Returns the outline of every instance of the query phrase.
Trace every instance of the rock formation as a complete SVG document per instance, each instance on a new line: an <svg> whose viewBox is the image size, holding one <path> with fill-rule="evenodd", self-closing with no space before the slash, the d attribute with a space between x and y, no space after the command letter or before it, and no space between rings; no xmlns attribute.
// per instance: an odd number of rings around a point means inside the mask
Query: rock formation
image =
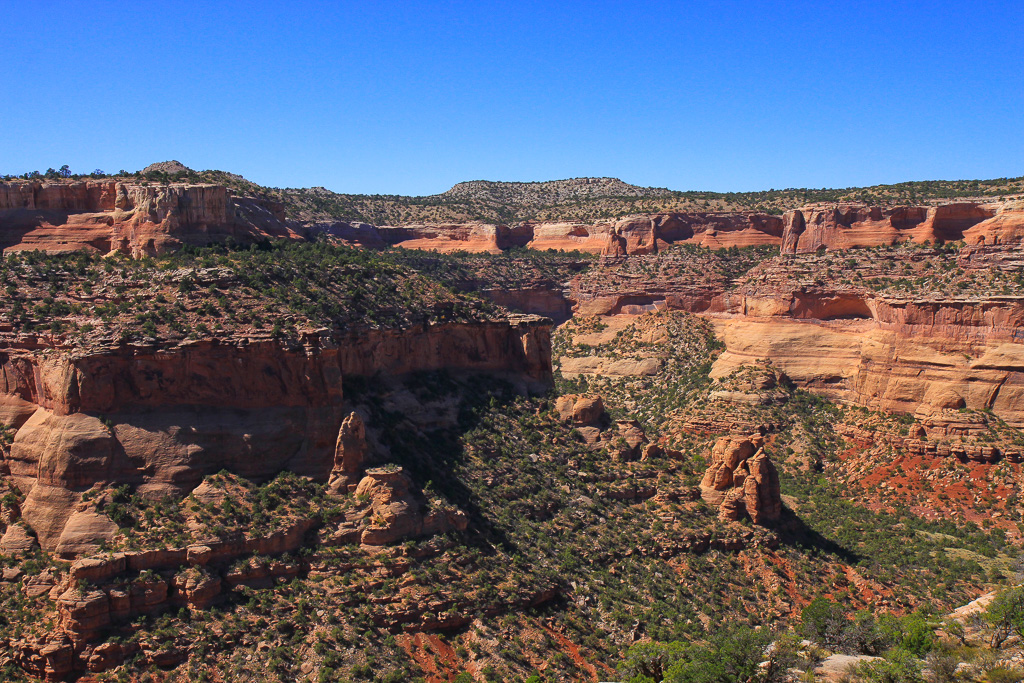
<svg viewBox="0 0 1024 683"><path fill-rule="evenodd" d="M185 245L203 245L231 240L242 243L272 238L295 238L301 235L286 223L283 205L262 199L231 196L224 186L205 184L139 184L109 180L84 180L75 182L21 181L0 182L0 248L7 250L43 250L51 253L81 250L104 252L119 251L136 257L172 252Z"/></svg>
<svg viewBox="0 0 1024 683"><path fill-rule="evenodd" d="M733 213L668 213L625 219L616 222L608 235L608 240L601 253L605 256L641 255L655 253L674 243L691 243L715 249L735 246L740 247L766 244L775 245L780 243L783 233L783 220L777 216L748 212Z"/></svg>
<svg viewBox="0 0 1024 683"><path fill-rule="evenodd" d="M975 287L999 272L1012 279L1023 265L1018 248L1012 245L977 245L953 252L924 247L906 248L873 261L872 250L784 255L763 261L738 287L715 277L694 277L692 267L701 263L699 254L688 261L675 253L650 255L603 263L574 282L569 295L576 303L576 315L612 316L662 310L679 310L707 316L727 350L716 359L710 376L720 380L742 366L768 359L796 385L834 400L929 418L953 409L990 410L1013 426L1024 426L1024 379L1020 330L1024 323L1024 302L1013 290L978 292ZM561 359L560 368L563 375L657 375L658 359L599 358L583 356ZM942 283L932 266L962 273L963 285L930 284L931 291L920 291L920 282ZM901 277L909 284L902 290L883 286Z"/></svg>
<svg viewBox="0 0 1024 683"><path fill-rule="evenodd" d="M939 243L963 240L970 245L1019 244L1024 233L1024 210L1015 205L962 202L931 206L904 206L888 208L852 203L824 206L816 205L786 212L783 220L782 253L806 253L822 248L831 250L895 244L903 241Z"/></svg>
<svg viewBox="0 0 1024 683"><path fill-rule="evenodd" d="M385 545L402 539L434 534L454 530L465 530L468 520L464 513L455 509L426 510L426 505L412 493L412 481L401 467L386 467L367 470L366 474L355 489L356 499L368 499L369 505L363 514L369 523L360 533L359 541L366 545Z"/></svg>
<svg viewBox="0 0 1024 683"><path fill-rule="evenodd" d="M614 422L615 429L610 429L613 423L605 410L602 397L598 395L587 395L568 394L557 397L555 408L562 421L573 425L590 448L607 448L616 460L623 462L639 460L645 452L645 448L648 444L648 439L639 424L633 420L619 420Z"/></svg>
<svg viewBox="0 0 1024 683"><path fill-rule="evenodd" d="M715 444L712 451L712 461L700 484L702 498L709 504L717 507L721 518L736 521L746 515L756 524L762 525L778 520L783 512L777 470L764 451L763 446L764 441L761 435L721 437Z"/></svg>
<svg viewBox="0 0 1024 683"><path fill-rule="evenodd" d="M580 251L609 256L639 255L659 252L674 243L699 244L713 249L729 247L781 243L784 225L781 217L751 212L731 213L666 213L642 215L611 221L601 221L589 223L568 221L532 221L511 225L480 223L413 224L398 226L375 226L360 222L338 222L317 224L311 229L315 233L323 233L355 245L370 248L393 246L444 252L460 251L497 253L515 246L538 250Z"/></svg>
<svg viewBox="0 0 1024 683"><path fill-rule="evenodd" d="M556 401L556 409L559 413L561 419L566 422L570 422L577 426L590 426L601 427L601 422L605 415L605 411L602 398L597 395L583 395L567 394L558 397Z"/></svg>
<svg viewBox="0 0 1024 683"><path fill-rule="evenodd" d="M556 401L556 408L562 421L573 425L588 445L592 447L600 447L601 432L607 425L609 420L605 412L602 397L595 395L583 395L567 394L559 397Z"/></svg>
<svg viewBox="0 0 1024 683"><path fill-rule="evenodd" d="M26 496L20 516L34 531L43 548L73 558L113 533L111 521L89 509L77 509L83 493L96 484L129 484L139 494L154 497L187 495L207 475L225 469L255 481L264 481L285 469L326 482L335 473L335 485L356 483L360 429L355 416L344 422L342 378L446 369L499 374L527 388L550 386L550 321L532 316L512 316L508 320L474 324L453 323L402 330L371 330L337 338L310 336L308 347L287 348L274 341L231 344L204 341L163 349L127 347L72 353L40 353L35 342L24 345L7 338L0 347L0 421L17 431L4 461L14 482ZM13 531L7 541L13 549L26 543Z"/></svg>
<svg viewBox="0 0 1024 683"><path fill-rule="evenodd" d="M342 493L355 490L363 470L363 466L367 451L365 428L362 418L354 411L344 419L339 430L335 449L334 464L328 482L329 490L334 493Z"/></svg>

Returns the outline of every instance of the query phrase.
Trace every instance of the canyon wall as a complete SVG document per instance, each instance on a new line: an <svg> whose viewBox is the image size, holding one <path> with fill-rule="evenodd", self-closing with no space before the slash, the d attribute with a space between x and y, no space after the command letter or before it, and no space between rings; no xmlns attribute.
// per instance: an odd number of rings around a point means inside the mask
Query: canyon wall
<svg viewBox="0 0 1024 683"><path fill-rule="evenodd" d="M830 292L804 293L798 297L740 297L736 307L711 316L717 333L727 347L714 365L712 377L724 377L745 363L768 358L798 385L835 400L877 409L939 419L961 409L990 410L1011 425L1024 427L1024 349L1018 329L1024 317L1024 302L1014 298L967 301L917 301L880 297L859 298Z"/></svg>
<svg viewBox="0 0 1024 683"><path fill-rule="evenodd" d="M888 245L906 241L935 244L962 240L969 245L1017 244L1024 235L1024 208L1015 203L1001 204L979 204L966 202L931 206L907 206L884 209L860 204L844 204L807 207L786 212L783 219L782 253L807 253L822 248L830 250Z"/></svg>
<svg viewBox="0 0 1024 683"><path fill-rule="evenodd" d="M904 206L885 208L858 203L810 206L788 211L783 217L754 212L680 212L645 214L614 220L592 222L550 221L528 222L513 226L475 223L375 227L364 223L339 223L318 227L321 231L365 247L397 246L446 252L460 251L496 253L516 245L538 250L581 251L615 257L656 253L675 243L694 244L714 249L778 244L784 253L807 253L822 248L832 250L895 244L904 241L940 243L962 240L971 245L1018 244L1024 236L1024 207L1017 203L985 204L966 202L932 206Z"/></svg>
<svg viewBox="0 0 1024 683"><path fill-rule="evenodd" d="M531 221L513 225L477 223L388 226L377 226L356 222L340 222L317 225L312 229L369 249L396 246L450 253L456 251L497 253L512 247L524 247L535 250L579 251L614 256L654 253L676 242L696 244L713 248L782 243L783 222L781 217L749 212L734 213L659 213L591 223L564 221Z"/></svg>
<svg viewBox="0 0 1024 683"><path fill-rule="evenodd" d="M657 252L674 243L698 244L712 249L758 245L780 245L784 254L892 244L903 241L939 243L962 240L971 245L1017 244L1024 238L1024 206L1019 202L984 204L965 202L931 206L904 206L885 208L856 203L808 206L786 212L783 217L754 212L676 212L644 214L589 223L568 221L529 221L512 225L475 222L381 226L346 220L306 225L288 223L281 203L255 198L235 197L223 186L204 184L151 185L100 179L75 181L0 181L0 247L6 250L35 249L56 252L82 249L104 252L115 250L138 256L166 253L187 245L203 245L232 239L243 243L270 238L296 238L323 233L355 245L376 249L391 246L447 252L499 252L514 247L547 250L580 251L611 256L639 255Z"/></svg>
<svg viewBox="0 0 1024 683"><path fill-rule="evenodd" d="M1013 426L1024 426L1024 335L1024 299L1016 295L973 296L964 290L926 295L882 293L860 286L830 284L777 283L780 274L795 266L787 256L774 258L742 286L731 290L725 283L700 282L690 276L659 278L652 275L591 277L587 288L576 287L571 293L577 315L635 315L658 310L680 310L708 317L726 348L714 365L711 376L722 379L745 364L762 359L770 360L798 386L838 401L889 411L911 413L936 421L957 419L959 409L990 410ZM997 263L1018 258L1013 247L964 248L964 258Z"/></svg>
<svg viewBox="0 0 1024 683"><path fill-rule="evenodd" d="M1017 244L1024 238L1024 207L1017 203L982 204L964 202L930 206L902 206L885 208L858 203L807 206L778 216L754 212L679 212L646 214L590 223L566 221L530 221L513 226L479 223L393 226L376 227L363 223L338 223L318 226L317 230L361 246L376 248L394 246L448 252L459 251L496 253L516 245L538 250L581 251L613 257L656 253L675 243L694 244L713 249L778 244L784 253L807 253L822 248L830 250L888 245L906 241L935 244L962 240L969 245Z"/></svg>
<svg viewBox="0 0 1024 683"><path fill-rule="evenodd" d="M39 349L9 341L0 352L0 422L16 432L3 464L26 497L21 516L36 533L41 546L74 557L116 531L108 521L80 507L83 492L97 484L129 484L144 496L186 495L207 475L225 469L259 482L287 469L326 482L334 463L337 438L344 415L342 385L345 378L439 370L489 373L506 377L529 389L551 386L550 321L534 316L513 316L506 320L464 325L455 323L396 330L366 330L332 339L311 335L302 347L288 348L272 340L236 344L200 342L167 349L127 348L69 354Z"/></svg>
<svg viewBox="0 0 1024 683"><path fill-rule="evenodd" d="M783 232L783 222L780 217L748 212L735 213L665 213L626 219L616 222L601 253L606 256L642 255L657 252L674 243L696 244L714 249L736 246L777 245L781 243Z"/></svg>
<svg viewBox="0 0 1024 683"><path fill-rule="evenodd" d="M205 184L144 185L106 180L84 180L72 182L18 181L0 182L0 247L6 251L39 249L52 253L81 250L102 252L120 251L137 257L167 253L186 245L199 246L231 239L243 243L270 238L296 238L300 234L286 223L283 205L261 199L233 197L224 186Z"/></svg>

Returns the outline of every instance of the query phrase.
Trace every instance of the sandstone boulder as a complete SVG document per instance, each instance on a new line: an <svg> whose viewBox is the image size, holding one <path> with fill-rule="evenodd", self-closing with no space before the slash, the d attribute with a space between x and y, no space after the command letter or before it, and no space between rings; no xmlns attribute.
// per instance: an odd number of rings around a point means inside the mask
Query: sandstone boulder
<svg viewBox="0 0 1024 683"><path fill-rule="evenodd" d="M731 436L719 438L712 451L712 461L700 485L702 498L709 504L718 507L720 517L736 521L747 514L755 524L763 524L780 519L782 504L777 470L763 449L763 436L757 434L749 436Z"/></svg>
<svg viewBox="0 0 1024 683"><path fill-rule="evenodd" d="M70 558L90 554L98 549L100 542L112 540L118 530L118 526L107 516L93 510L77 511L70 516L61 533L55 550L61 557Z"/></svg>
<svg viewBox="0 0 1024 683"><path fill-rule="evenodd" d="M13 555L21 555L30 551L38 545L35 538L31 536L23 525L19 524L14 524L9 526L0 541L0 552Z"/></svg>
<svg viewBox="0 0 1024 683"><path fill-rule="evenodd" d="M562 421L578 426L600 426L605 414L602 397L595 395L584 395L568 394L558 398L556 402L556 408Z"/></svg>
<svg viewBox="0 0 1024 683"><path fill-rule="evenodd" d="M173 580L173 585L175 592L174 603L199 610L208 608L221 593L221 581L220 577L198 568L193 567L176 575Z"/></svg>
<svg viewBox="0 0 1024 683"><path fill-rule="evenodd" d="M649 442L639 423L634 420L621 420L616 422L617 430L617 435L610 440L614 456L617 460L625 462L639 460L644 451L643 446Z"/></svg>

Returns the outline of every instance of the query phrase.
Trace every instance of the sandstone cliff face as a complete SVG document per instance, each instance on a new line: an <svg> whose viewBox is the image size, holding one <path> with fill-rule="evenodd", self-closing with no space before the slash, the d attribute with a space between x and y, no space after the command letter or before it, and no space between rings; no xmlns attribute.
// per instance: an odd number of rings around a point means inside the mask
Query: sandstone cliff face
<svg viewBox="0 0 1024 683"><path fill-rule="evenodd" d="M610 222L599 222L591 224L578 222L566 222L548 221L531 224L532 239L527 246L531 249L542 250L553 249L563 251L572 251L577 250L589 253L600 254L604 248L614 224Z"/></svg>
<svg viewBox="0 0 1024 683"><path fill-rule="evenodd" d="M450 324L403 330L369 330L343 338L311 340L306 348L286 349L274 342L233 344L198 343L160 351L130 348L84 355L42 354L35 350L8 346L0 355L0 416L17 430L5 463L15 483L27 497L21 513L44 547L72 557L111 532L91 517L75 517L81 494L95 484L130 484L144 496L185 495L207 475L225 469L258 482L286 469L326 482L333 468L353 477L358 469L347 455L359 425L344 422L342 383L345 377L445 369L502 374L528 388L547 387L551 381L549 321L522 315L508 321L471 325Z"/></svg>
<svg viewBox="0 0 1024 683"><path fill-rule="evenodd" d="M377 329L366 331L340 341L336 351L341 371L344 375L372 376L381 367L393 374L452 367L452 359L458 359L456 368L481 372L507 373L537 388L549 385L551 380L550 339L550 322L536 316L511 314L506 324L449 324L429 325L400 331Z"/></svg>
<svg viewBox="0 0 1024 683"><path fill-rule="evenodd" d="M582 222L546 221L521 223L514 226L479 223L423 224L375 227L364 223L334 223L316 228L354 244L374 248L390 245L445 252L460 251L496 253L516 245L538 250L581 251L615 257L656 253L674 243L691 243L715 249L761 245L781 245L783 253L809 253L823 247L830 250L893 244L904 241L936 243L963 240L970 244L986 245L1019 243L1024 236L1024 210L1019 206L963 202L932 206L877 207L849 202L832 206L811 206L786 212L783 217L753 212L697 213L663 213L640 215L613 221Z"/></svg>
<svg viewBox="0 0 1024 683"><path fill-rule="evenodd" d="M714 249L736 246L740 247L769 244L780 244L783 234L783 220L779 217L755 213L697 214L671 213L646 216L618 221L608 235L608 240L601 253L605 256L641 255L655 253L673 243L679 242L697 244Z"/></svg>
<svg viewBox="0 0 1024 683"><path fill-rule="evenodd" d="M712 320L727 349L714 364L711 377L725 377L735 369L758 359L769 359L796 384L836 400L889 411L913 413L925 418L964 408L991 411L1012 425L1024 425L1021 399L1024 393L1024 346L994 334L992 327L938 326L881 323L870 320L833 323L777 317L751 319L724 317Z"/></svg>
<svg viewBox="0 0 1024 683"><path fill-rule="evenodd" d="M370 248L381 248L387 245L444 252L460 251L497 253L515 246L538 250L580 251L613 256L654 253L676 242L699 244L713 249L781 243L783 231L782 217L745 212L741 213L673 213L642 215L615 221L600 221L591 223L559 221L526 222L514 225L476 223L422 224L377 227L364 223L338 222L316 226L314 231L323 232L350 243Z"/></svg>
<svg viewBox="0 0 1024 683"><path fill-rule="evenodd" d="M502 250L501 237L508 232L508 226L480 223L460 224L412 225L399 227L389 226L380 226L378 231L384 243L409 248L445 252L461 251L498 253Z"/></svg>
<svg viewBox="0 0 1024 683"><path fill-rule="evenodd" d="M786 212L783 220L782 253L807 253L822 248L831 250L895 244L904 241L940 243L963 240L967 243L984 245L1019 243L1024 232L1024 212L1015 206L987 205L966 202L931 206L909 206L884 209L860 204L840 204L830 207L812 206Z"/></svg>
<svg viewBox="0 0 1024 683"><path fill-rule="evenodd" d="M67 183L33 181L0 183L0 246L6 250L39 249L53 253L83 249L105 253L114 250L137 256L167 253L187 244L201 245L233 239L240 242L276 237L298 237L297 233L286 224L282 205L257 199L231 197L224 186L204 184L143 185L105 180L88 180Z"/></svg>
<svg viewBox="0 0 1024 683"><path fill-rule="evenodd" d="M522 247L527 245L533 237L533 228L532 224L509 225L482 223L414 224L399 226L375 226L367 223L337 221L339 222L315 224L310 232L329 235L356 246L378 249L393 246L446 253L462 251L473 253L497 253L515 246Z"/></svg>
<svg viewBox="0 0 1024 683"><path fill-rule="evenodd" d="M704 275L721 266L700 254L660 254L605 260L571 287L577 315L633 315L656 310L681 310L709 317L726 349L715 363L711 374L717 380L760 359L770 360L797 385L838 401L937 419L947 419L951 410L990 410L1012 425L1024 425L1024 411L1019 407L1022 393L1021 327L1024 322L1024 299L1014 281L1022 265L1019 250L1010 245L987 244L946 251L910 246L884 250L853 250L844 254L784 255L763 260L736 283ZM981 215L957 208L958 213L923 210L905 220L952 220L958 215L967 222ZM599 368L585 366L582 359L566 359L561 372L591 374ZM844 217L872 219L860 207ZM802 214L787 217L791 228L803 219ZM615 374L608 363L599 372ZM632 367L629 374L644 374Z"/></svg>

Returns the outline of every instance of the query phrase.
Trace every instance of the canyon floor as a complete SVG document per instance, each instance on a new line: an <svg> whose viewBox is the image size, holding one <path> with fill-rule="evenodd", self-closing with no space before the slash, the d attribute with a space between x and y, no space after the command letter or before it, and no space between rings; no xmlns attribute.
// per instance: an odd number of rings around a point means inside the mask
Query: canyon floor
<svg viewBox="0 0 1024 683"><path fill-rule="evenodd" d="M1024 521L1019 499L1024 458L1024 231L1016 181L952 188L958 203L791 205L797 199L848 199L781 195L686 209L695 198L602 180L455 187L445 202L405 204L409 217L385 226L340 219L337 194L316 204L333 221L312 214L316 191L296 200L181 170L179 178L8 181L0 195L0 285L0 670L6 681L572 681L1023 680L1020 637L984 604L1003 605L1020 579ZM428 217L473 201L479 214ZM391 198L382 215L401 218L402 200Z"/></svg>

